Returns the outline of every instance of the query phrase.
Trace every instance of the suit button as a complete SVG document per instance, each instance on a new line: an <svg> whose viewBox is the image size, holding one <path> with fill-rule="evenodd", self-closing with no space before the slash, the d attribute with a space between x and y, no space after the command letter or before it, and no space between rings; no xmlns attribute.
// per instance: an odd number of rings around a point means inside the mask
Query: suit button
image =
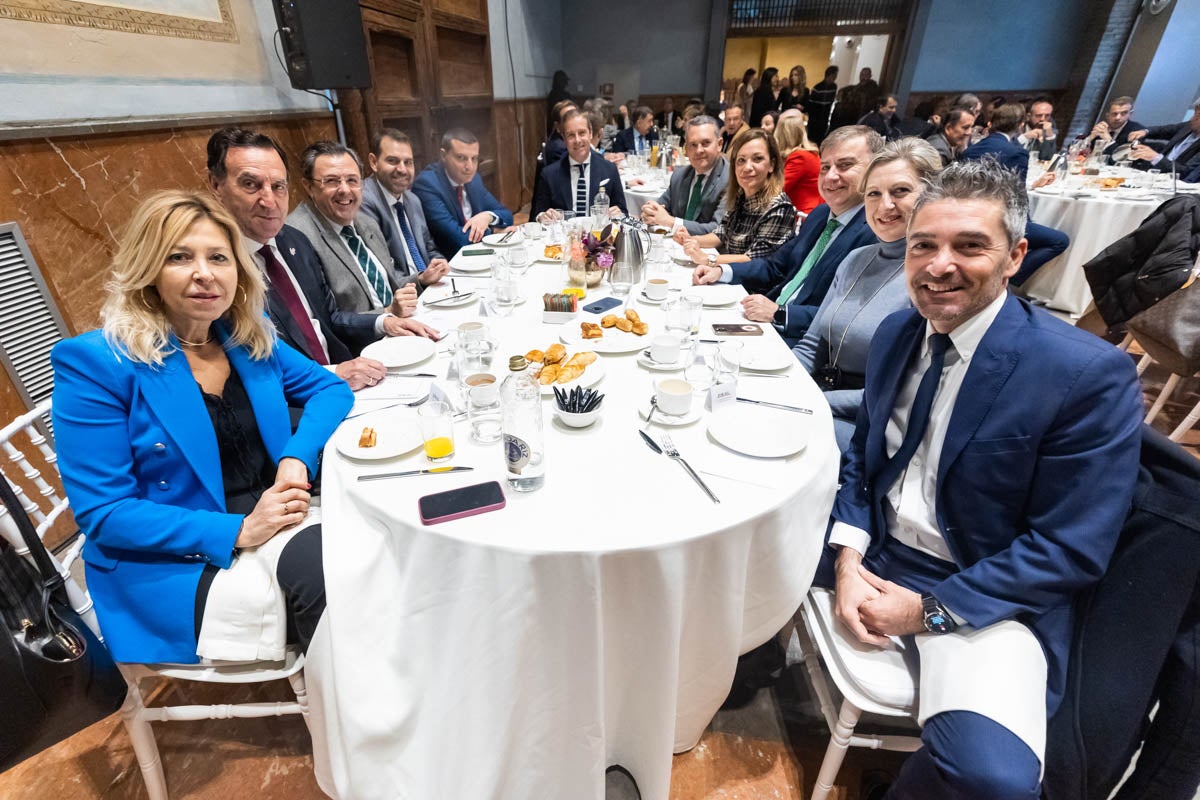
<svg viewBox="0 0 1200 800"><path fill-rule="evenodd" d="M167 491L170 487L169 483L164 480L158 482L157 487L162 491Z"/></svg>
<svg viewBox="0 0 1200 800"><path fill-rule="evenodd" d="M154 452L158 455L166 455L166 444L162 442L158 442L153 445Z"/></svg>

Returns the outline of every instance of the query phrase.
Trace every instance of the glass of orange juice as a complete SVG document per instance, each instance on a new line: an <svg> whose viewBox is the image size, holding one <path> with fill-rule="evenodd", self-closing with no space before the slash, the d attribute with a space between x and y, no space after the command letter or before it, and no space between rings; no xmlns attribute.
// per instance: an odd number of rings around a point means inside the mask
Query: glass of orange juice
<svg viewBox="0 0 1200 800"><path fill-rule="evenodd" d="M436 463L446 461L454 455L453 423L450 408L445 402L431 400L418 407L418 418L424 445L424 451L428 461Z"/></svg>

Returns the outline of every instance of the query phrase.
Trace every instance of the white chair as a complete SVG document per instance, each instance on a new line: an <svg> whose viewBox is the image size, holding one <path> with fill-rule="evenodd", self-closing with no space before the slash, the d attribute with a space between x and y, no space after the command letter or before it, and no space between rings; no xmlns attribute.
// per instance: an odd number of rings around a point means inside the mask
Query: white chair
<svg viewBox="0 0 1200 800"><path fill-rule="evenodd" d="M813 587L799 610L803 625L794 629L812 687L830 731L831 739L817 776L811 800L825 800L833 796L833 787L847 750L850 746L911 752L923 746L918 735L859 735L855 729L863 713L910 720L915 724L918 694L917 676L910 670L901 650L885 650L860 643L836 618L833 591ZM838 710L821 666L821 661L843 698Z"/></svg>

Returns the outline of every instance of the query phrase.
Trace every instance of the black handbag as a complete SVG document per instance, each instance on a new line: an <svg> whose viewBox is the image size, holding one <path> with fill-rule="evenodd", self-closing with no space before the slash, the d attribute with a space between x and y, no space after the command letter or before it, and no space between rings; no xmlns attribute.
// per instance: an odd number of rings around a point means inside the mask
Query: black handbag
<svg viewBox="0 0 1200 800"><path fill-rule="evenodd" d="M83 622L68 601L64 582L7 480L0 475L0 496L31 554L32 563L0 538L0 616L4 623L0 635L0 761L1 772L118 710L124 700L126 685L106 648Z"/></svg>

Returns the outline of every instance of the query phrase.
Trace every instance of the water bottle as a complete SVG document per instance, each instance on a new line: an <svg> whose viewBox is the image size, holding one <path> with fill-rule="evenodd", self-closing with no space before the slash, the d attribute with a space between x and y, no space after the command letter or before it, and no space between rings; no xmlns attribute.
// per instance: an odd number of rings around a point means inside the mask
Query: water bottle
<svg viewBox="0 0 1200 800"><path fill-rule="evenodd" d="M607 179L601 183L594 199L591 209L593 218L593 231L596 236L600 236L605 227L608 223L608 217L610 205L610 201L606 189Z"/></svg>
<svg viewBox="0 0 1200 800"><path fill-rule="evenodd" d="M539 383L529 368L525 356L510 357L508 374L501 387L502 434L508 483L511 488L520 492L535 491L543 486L545 469L544 460L543 409Z"/></svg>

